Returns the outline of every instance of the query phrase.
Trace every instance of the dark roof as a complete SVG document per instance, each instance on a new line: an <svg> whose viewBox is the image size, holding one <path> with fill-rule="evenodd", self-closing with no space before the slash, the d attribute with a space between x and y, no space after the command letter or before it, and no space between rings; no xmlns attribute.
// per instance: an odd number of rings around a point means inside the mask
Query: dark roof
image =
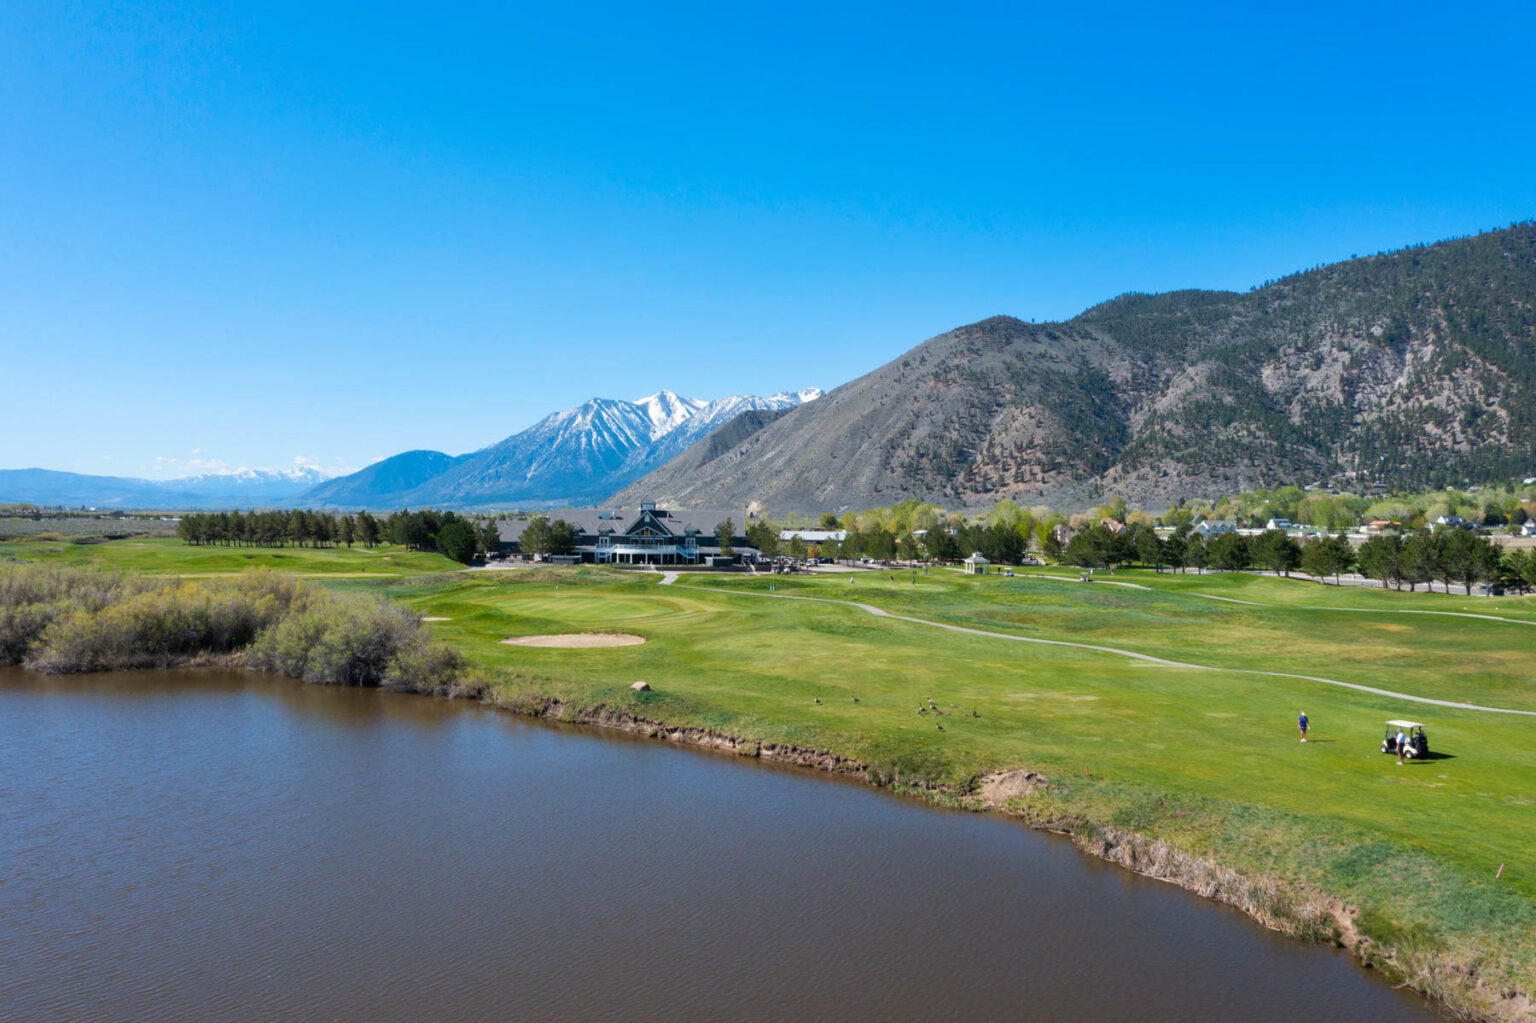
<svg viewBox="0 0 1536 1023"><path fill-rule="evenodd" d="M551 520L562 519L572 524L581 535L596 536L606 529L620 535L639 519L641 512L636 508L564 508L543 512ZM655 509L658 517L674 535L685 535L690 529L706 536L713 536L718 523L730 518L735 524L735 537L744 537L748 520L743 510L699 510ZM498 520L499 537L502 542L519 541L529 519Z"/></svg>

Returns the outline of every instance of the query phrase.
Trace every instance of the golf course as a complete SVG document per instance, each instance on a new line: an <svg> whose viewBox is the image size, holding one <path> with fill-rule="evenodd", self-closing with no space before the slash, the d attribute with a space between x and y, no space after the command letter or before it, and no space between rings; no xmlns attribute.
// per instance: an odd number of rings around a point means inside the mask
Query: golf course
<svg viewBox="0 0 1536 1023"><path fill-rule="evenodd" d="M996 808L1069 835L1086 848L1233 903L1281 931L1350 944L1366 962L1461 1009L1492 1018L1522 1018L1536 972L1536 598L1478 598L1333 586L1246 574L1124 572L1087 584L1060 567L971 577L946 567L773 576L732 573L627 571L589 566L449 572L444 558L397 549L249 550L150 541L79 546L41 542L0 544L0 557L198 576L242 571L253 563L307 575L334 591L376 593L408 608L468 661L483 699L515 710L578 723L624 723L665 738L706 735L746 756L784 748L817 753L880 784L956 805ZM1387 719L1424 722L1432 755L1403 765L1378 751ZM616 633L645 642L567 645L505 643L506 639ZM982 781L1006 771L1030 771L1028 785L991 790ZM1185 865L1160 872L1147 866L1156 856ZM1299 713L1311 718L1309 742L1298 741Z"/></svg>
<svg viewBox="0 0 1536 1023"><path fill-rule="evenodd" d="M1337 898L1365 946L1393 951L1376 965L1441 994L1467 971L1514 989L1531 989L1536 927L1536 601L1400 593L1240 575L1119 573L1114 582L1084 584L1051 569L1032 575L967 577L948 569L779 577L630 573L573 568L399 580L384 590L435 621L432 629L488 672L500 703L529 708L553 699L569 719L601 718L596 709L757 742L828 751L868 766L875 779L962 800L989 773L1025 767L1046 779L1008 804L1031 821L1084 836L1105 829L1139 836L1276 884L1270 922L1305 933L1319 897ZM644 636L646 644L605 650L507 646L508 637L613 631ZM1386 719L1424 721L1433 755L1402 766L1378 750ZM1304 710L1313 724L1309 743L1299 743L1295 718Z"/></svg>

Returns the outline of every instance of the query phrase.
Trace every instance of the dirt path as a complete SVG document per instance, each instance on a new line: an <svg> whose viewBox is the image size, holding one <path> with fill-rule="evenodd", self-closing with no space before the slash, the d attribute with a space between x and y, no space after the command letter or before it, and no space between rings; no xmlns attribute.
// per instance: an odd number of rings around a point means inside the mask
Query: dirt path
<svg viewBox="0 0 1536 1023"><path fill-rule="evenodd" d="M1341 680L1295 673L1223 667L1171 660L1122 648L1009 634L962 626L893 613L866 603L825 598L702 587L690 587L720 594L815 602L856 608L874 616L967 634L1018 642L1080 649L1120 656L1158 665L1203 671L1211 671L1311 681L1411 702L1474 711L1536 717L1536 711L1493 707L1413 695Z"/></svg>

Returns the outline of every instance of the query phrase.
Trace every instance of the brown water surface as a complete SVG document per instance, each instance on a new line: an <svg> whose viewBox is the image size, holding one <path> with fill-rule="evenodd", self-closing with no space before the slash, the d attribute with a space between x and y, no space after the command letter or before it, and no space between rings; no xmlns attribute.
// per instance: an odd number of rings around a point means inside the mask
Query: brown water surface
<svg viewBox="0 0 1536 1023"><path fill-rule="evenodd" d="M677 1019L1297 1020L1433 1020L1421 1001L1392 990L1333 950L1290 943L1229 910L1087 858L1065 843L996 817L942 812L811 774L526 723L497 712L424 697L324 688L233 672L153 672L51 679L0 668L0 1019L660 1020Z"/></svg>

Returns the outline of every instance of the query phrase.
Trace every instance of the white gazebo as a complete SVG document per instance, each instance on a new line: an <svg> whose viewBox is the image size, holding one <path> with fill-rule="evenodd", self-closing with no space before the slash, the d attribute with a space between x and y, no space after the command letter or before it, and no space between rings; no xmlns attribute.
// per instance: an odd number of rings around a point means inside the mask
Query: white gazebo
<svg viewBox="0 0 1536 1023"><path fill-rule="evenodd" d="M970 556L964 559L962 563L964 572L968 574L985 574L986 566L991 562L979 552L973 552Z"/></svg>

